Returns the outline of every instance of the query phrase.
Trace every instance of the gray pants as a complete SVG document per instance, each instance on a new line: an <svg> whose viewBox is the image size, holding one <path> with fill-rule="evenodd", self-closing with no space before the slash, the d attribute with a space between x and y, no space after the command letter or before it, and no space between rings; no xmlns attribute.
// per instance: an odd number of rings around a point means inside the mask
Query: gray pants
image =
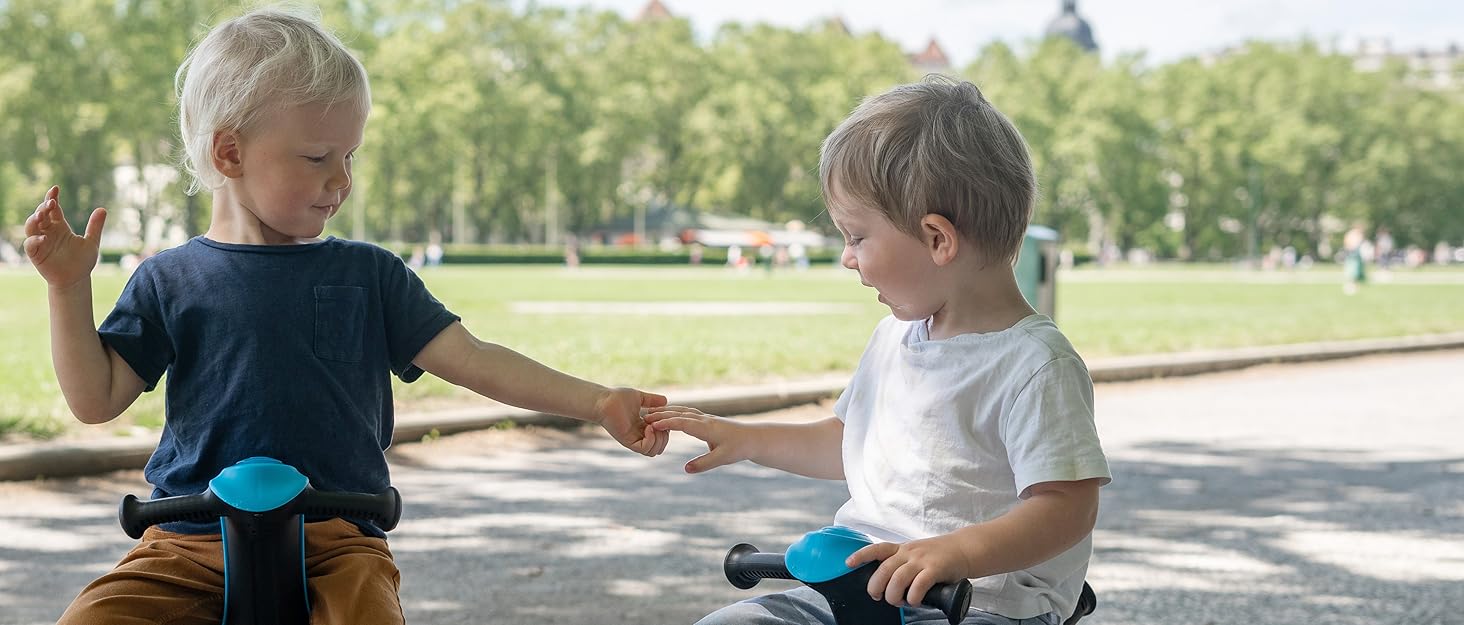
<svg viewBox="0 0 1464 625"><path fill-rule="evenodd" d="M815 590L805 586L783 592L759 596L722 608L698 621L697 625L836 625L827 601ZM961 625L1057 625L1060 619L1052 613L1033 618L1016 620L972 609ZM946 625L945 616L937 610L921 607L904 609L905 625Z"/></svg>

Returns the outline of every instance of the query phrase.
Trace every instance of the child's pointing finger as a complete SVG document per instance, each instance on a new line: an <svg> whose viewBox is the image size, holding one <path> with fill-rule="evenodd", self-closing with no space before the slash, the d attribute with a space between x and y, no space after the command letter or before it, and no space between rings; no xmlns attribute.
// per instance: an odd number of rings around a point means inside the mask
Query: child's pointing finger
<svg viewBox="0 0 1464 625"><path fill-rule="evenodd" d="M705 430L705 425L703 421L694 417L678 416L662 413L659 418L652 420L649 414L646 422L659 431L673 430L683 432L694 437L704 440Z"/></svg>

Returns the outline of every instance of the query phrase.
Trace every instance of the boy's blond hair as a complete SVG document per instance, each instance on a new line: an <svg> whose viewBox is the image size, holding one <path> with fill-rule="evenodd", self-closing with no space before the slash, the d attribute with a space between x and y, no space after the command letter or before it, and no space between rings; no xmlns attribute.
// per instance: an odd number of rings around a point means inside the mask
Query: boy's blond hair
<svg viewBox="0 0 1464 625"><path fill-rule="evenodd" d="M262 118L278 110L308 104L345 105L366 113L370 110L370 86L364 67L336 37L322 28L317 17L296 9L275 7L256 10L218 25L189 53L175 74L175 87L179 102L179 123L184 155L183 166L193 179L187 193L193 194L202 188L214 189L223 184L223 177L214 169L210 155L214 133L223 130L247 132Z"/></svg>
<svg viewBox="0 0 1464 625"><path fill-rule="evenodd" d="M1016 127L982 95L974 84L932 74L920 82L902 85L863 101L826 139L821 147L820 178L825 200L878 209L899 230L918 237L921 219L928 214L937 214L949 219L961 235L976 245L985 262L1014 262L1030 218L1036 192L1036 180L1026 144Z"/></svg>

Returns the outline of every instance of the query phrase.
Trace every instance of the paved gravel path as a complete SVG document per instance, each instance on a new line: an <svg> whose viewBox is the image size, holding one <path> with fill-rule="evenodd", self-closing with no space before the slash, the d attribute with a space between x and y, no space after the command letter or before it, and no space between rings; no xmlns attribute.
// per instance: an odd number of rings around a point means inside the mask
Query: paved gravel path
<svg viewBox="0 0 1464 625"><path fill-rule="evenodd" d="M1451 351L1267 367L1198 377L1103 385L1098 388L1099 427L1117 479L1105 492L1090 580L1100 593L1100 610L1085 624L1461 624L1464 614L1464 351ZM391 541L404 575L403 602L411 623L522 623L687 624L707 611L749 593L730 588L718 568L726 548L741 540L779 551L806 531L824 526L843 499L842 483L800 479L753 466L737 466L690 478L679 465L699 451L690 440L678 440L662 458L647 460L622 451L593 432L522 430L471 433L392 449L395 480L408 502L406 517ZM113 517L120 494L147 492L137 471L99 477L0 484L0 624L50 623L86 582L111 566L129 546ZM751 418L812 419L827 414L827 405L790 409Z"/></svg>

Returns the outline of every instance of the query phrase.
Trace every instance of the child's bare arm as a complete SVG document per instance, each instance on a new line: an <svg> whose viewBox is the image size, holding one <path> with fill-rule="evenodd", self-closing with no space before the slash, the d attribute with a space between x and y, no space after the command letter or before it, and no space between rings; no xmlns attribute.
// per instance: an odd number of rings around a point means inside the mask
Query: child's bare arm
<svg viewBox="0 0 1464 625"><path fill-rule="evenodd" d="M447 381L503 403L530 410L566 416L599 424L624 446L638 453L653 456L664 450L669 435L651 429L641 418L642 408L652 408L666 404L663 396L627 388L609 388L555 370L508 348L476 339L461 323L453 323L441 332L421 350L413 361L417 366Z"/></svg>
<svg viewBox="0 0 1464 625"><path fill-rule="evenodd" d="M99 208L92 213L84 236L77 236L71 229L57 200L59 189L53 186L34 213L26 220L24 248L29 260L48 284L52 357L59 385L70 409L76 418L85 423L103 423L115 418L141 394L146 384L121 357L103 343L97 333L92 310L91 272L97 262L100 238L106 215L105 209Z"/></svg>
<svg viewBox="0 0 1464 625"><path fill-rule="evenodd" d="M747 423L706 414L694 408L679 406L669 406L646 415L646 421L658 430L674 430L683 432L707 443L709 452L688 462L685 469L689 473L697 473L743 460L808 477L837 480L844 479L842 460L843 422L833 417L811 423Z"/></svg>
<svg viewBox="0 0 1464 625"><path fill-rule="evenodd" d="M1077 481L1048 482L1032 485L1028 498L1000 517L944 535L902 544L882 543L866 547L851 555L847 563L852 566L875 560L884 561L871 579L869 589L871 596L898 605L903 601L916 606L934 583L982 577L1029 568L1055 557L1079 542L1092 531L1097 519L1100 478Z"/></svg>
<svg viewBox="0 0 1464 625"><path fill-rule="evenodd" d="M1100 478L1086 480L1038 483L1030 488L1030 496L1007 513L989 522L968 527L953 533L959 540L968 565L968 579L1029 568L1055 557L1079 542L1092 532L1097 520Z"/></svg>
<svg viewBox="0 0 1464 625"><path fill-rule="evenodd" d="M94 325L90 282L89 278L67 291L49 288L51 349L53 364L62 393L73 415L81 422L91 424L105 423L117 417L140 396L147 385L116 352L103 343Z"/></svg>

